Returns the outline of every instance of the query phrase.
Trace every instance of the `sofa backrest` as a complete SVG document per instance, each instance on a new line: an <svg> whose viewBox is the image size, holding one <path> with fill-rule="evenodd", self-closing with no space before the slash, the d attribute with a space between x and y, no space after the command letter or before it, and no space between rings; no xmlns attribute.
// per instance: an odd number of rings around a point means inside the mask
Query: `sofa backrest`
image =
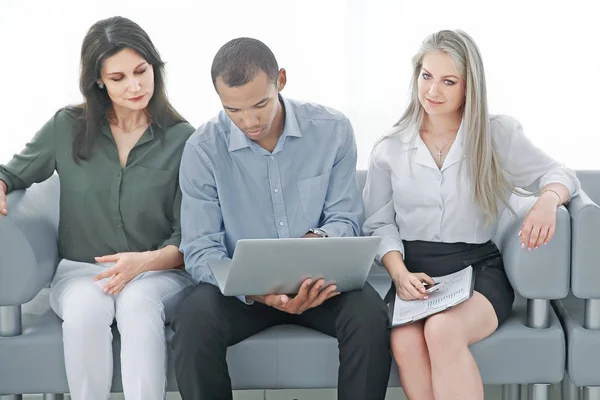
<svg viewBox="0 0 600 400"><path fill-rule="evenodd" d="M357 170L357 180L358 182L361 195L365 185L366 181L367 171L365 170Z"/></svg>
<svg viewBox="0 0 600 400"><path fill-rule="evenodd" d="M580 170L576 171L577 175L581 182L582 188L586 193L595 203L600 205L600 170Z"/></svg>

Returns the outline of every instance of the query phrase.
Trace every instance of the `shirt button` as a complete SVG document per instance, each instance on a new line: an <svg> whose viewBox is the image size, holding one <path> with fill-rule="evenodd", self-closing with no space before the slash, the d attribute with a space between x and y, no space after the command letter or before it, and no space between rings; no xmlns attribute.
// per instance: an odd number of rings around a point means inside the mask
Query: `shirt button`
<svg viewBox="0 0 600 400"><path fill-rule="evenodd" d="M439 241L440 240L440 236L439 235L435 235L433 239L436 241Z"/></svg>
<svg viewBox="0 0 600 400"><path fill-rule="evenodd" d="M275 193L278 193L279 191L278 187L277 189L276 187L274 190Z"/></svg>
<svg viewBox="0 0 600 400"><path fill-rule="evenodd" d="M280 227L281 226L284 226L284 222L280 221L282 222L279 222Z"/></svg>
<svg viewBox="0 0 600 400"><path fill-rule="evenodd" d="M275 157L273 156L268 157L272 160L274 160Z"/></svg>
<svg viewBox="0 0 600 400"><path fill-rule="evenodd" d="M113 200L113 204L116 205L117 205L118 201L117 203L117 200Z"/></svg>
<svg viewBox="0 0 600 400"><path fill-rule="evenodd" d="M441 181L442 180L442 176L440 175L438 175L436 179L438 180L436 181Z"/></svg>
<svg viewBox="0 0 600 400"><path fill-rule="evenodd" d="M120 223L119 223L115 226L118 228L122 228L122 224Z"/></svg>
<svg viewBox="0 0 600 400"><path fill-rule="evenodd" d="M120 171L117 175L118 178L119 176L119 179L122 175L122 174Z"/></svg>

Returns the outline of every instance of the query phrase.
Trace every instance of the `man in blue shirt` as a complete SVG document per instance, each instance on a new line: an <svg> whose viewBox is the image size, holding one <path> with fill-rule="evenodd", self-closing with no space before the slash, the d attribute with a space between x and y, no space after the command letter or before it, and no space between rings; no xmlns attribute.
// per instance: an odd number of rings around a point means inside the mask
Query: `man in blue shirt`
<svg viewBox="0 0 600 400"><path fill-rule="evenodd" d="M215 56L211 72L214 85L224 109L216 118L202 125L185 145L180 171L180 183L182 191L181 246L187 269L199 284L184 301L172 324L174 330L175 370L183 399L232 399L231 384L226 359L227 348L271 326L292 323L315 329L338 339L340 355L338 399L384 399L390 370L389 334L386 306L376 291L367 283L363 289L339 294L334 285L323 287L323 280L306 280L295 297L284 295L226 297L221 294L207 264L209 260L231 258L239 238L339 237L359 235L363 216L361 199L356 179L356 147L352 128L348 119L340 113L319 105L283 99L279 94L286 84L286 71L278 67L275 57L267 46L255 39L239 38L226 43Z"/></svg>

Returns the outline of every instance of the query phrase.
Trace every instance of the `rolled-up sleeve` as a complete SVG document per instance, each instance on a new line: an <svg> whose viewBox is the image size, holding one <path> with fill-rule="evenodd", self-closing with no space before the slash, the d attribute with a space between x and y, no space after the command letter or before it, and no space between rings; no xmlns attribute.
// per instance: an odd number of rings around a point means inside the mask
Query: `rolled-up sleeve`
<svg viewBox="0 0 600 400"><path fill-rule="evenodd" d="M385 143L380 143L372 153L368 170L365 187L363 193L363 202L365 209L365 215L366 219L363 228L363 233L368 236L377 236L382 238L376 257L376 261L380 262L384 255L391 251L399 251L402 255L404 250L397 224L394 203L390 169L386 166L380 165L378 150L382 149Z"/></svg>

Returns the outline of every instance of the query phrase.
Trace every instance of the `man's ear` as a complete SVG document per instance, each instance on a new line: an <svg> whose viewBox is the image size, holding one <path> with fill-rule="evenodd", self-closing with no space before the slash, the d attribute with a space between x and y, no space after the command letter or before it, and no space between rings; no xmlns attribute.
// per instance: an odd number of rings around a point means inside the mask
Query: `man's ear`
<svg viewBox="0 0 600 400"><path fill-rule="evenodd" d="M281 92L284 88L287 82L286 70L282 68L281 68L278 73L277 82L277 88L278 92Z"/></svg>

